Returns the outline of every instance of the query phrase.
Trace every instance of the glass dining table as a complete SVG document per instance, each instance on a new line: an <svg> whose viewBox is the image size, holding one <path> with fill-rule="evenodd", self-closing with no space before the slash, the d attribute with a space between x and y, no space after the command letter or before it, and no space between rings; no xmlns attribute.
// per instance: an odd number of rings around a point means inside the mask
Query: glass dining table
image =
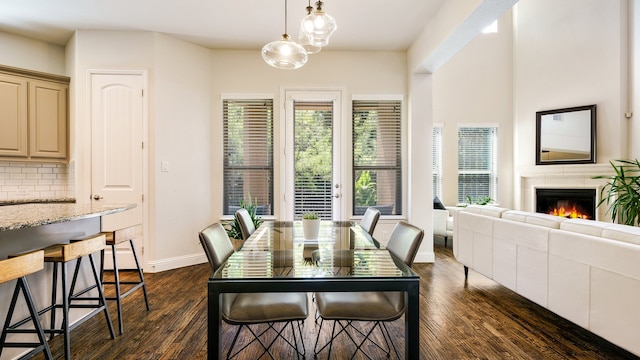
<svg viewBox="0 0 640 360"><path fill-rule="evenodd" d="M318 239L304 240L302 222L266 221L245 241L241 249L233 254L208 280L208 359L217 359L221 358L221 321L220 298L222 293L233 293L345 291L353 292L364 291L405 291L406 312L404 316L405 326L405 359L419 359L419 276L410 268L384 248L356 223L321 221Z"/></svg>

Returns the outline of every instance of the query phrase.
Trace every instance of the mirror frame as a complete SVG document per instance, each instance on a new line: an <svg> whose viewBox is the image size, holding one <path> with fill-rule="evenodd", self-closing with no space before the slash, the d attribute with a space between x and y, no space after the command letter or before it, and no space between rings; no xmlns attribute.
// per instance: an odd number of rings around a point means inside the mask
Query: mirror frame
<svg viewBox="0 0 640 360"><path fill-rule="evenodd" d="M596 105L591 105L543 111L536 112L536 165L567 164L577 164L596 163ZM562 114L580 111L584 111L589 110L589 118L585 120L583 125L590 128L590 132L588 141L590 141L590 153L588 159L566 159L544 160L541 157L541 134L542 116L553 114Z"/></svg>

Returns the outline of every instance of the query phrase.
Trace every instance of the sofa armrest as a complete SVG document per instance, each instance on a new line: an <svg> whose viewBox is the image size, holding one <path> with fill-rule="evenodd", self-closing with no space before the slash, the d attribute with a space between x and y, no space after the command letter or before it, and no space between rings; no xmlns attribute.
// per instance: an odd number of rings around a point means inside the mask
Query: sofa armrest
<svg viewBox="0 0 640 360"><path fill-rule="evenodd" d="M449 218L449 213L447 210L435 209L433 211L433 231L434 235L447 236L447 222Z"/></svg>

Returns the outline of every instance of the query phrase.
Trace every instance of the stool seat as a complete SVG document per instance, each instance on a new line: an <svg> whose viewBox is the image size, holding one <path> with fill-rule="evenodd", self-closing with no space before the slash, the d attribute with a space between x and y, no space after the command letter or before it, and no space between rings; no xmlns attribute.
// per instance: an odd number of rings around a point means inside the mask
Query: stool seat
<svg viewBox="0 0 640 360"><path fill-rule="evenodd" d="M0 283L5 283L31 274L41 270L44 268L44 252L41 250L36 251L13 257L0 261Z"/></svg>
<svg viewBox="0 0 640 360"><path fill-rule="evenodd" d="M128 241L132 239L136 239L142 237L142 225L136 225L121 229L110 231L105 231L101 232L106 236L106 245L116 245Z"/></svg>
<svg viewBox="0 0 640 360"><path fill-rule="evenodd" d="M44 251L39 250L6 259L0 261L0 283L5 283L13 280L17 280L15 288L2 331L0 335L0 356L5 348L32 348L30 352L21 358L31 357L43 351L45 359L53 359L52 355L39 320L39 315L34 303L29 287L26 280L26 276L44 269ZM27 305L30 316L23 320L12 325L11 323L20 291L22 291L23 297ZM17 341L7 341L8 334L27 334L30 333L36 333L39 342ZM25 324L30 321L34 324L34 329L28 329L20 328L21 325Z"/></svg>
<svg viewBox="0 0 640 360"><path fill-rule="evenodd" d="M44 251L44 262L68 262L90 254L95 253L104 249L106 241L106 236L103 234L99 234L86 237L74 239L68 244L55 244L45 248Z"/></svg>

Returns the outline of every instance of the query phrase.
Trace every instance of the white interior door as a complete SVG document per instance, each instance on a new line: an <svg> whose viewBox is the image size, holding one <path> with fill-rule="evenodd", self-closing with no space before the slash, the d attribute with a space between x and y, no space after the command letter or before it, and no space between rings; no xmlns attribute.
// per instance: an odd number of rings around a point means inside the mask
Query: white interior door
<svg viewBox="0 0 640 360"><path fill-rule="evenodd" d="M103 217L102 230L115 230L138 224L144 224L143 198L144 158L143 134L145 101L143 92L146 81L144 72L90 72L91 95L90 93L91 134L92 150L91 154L92 188L91 201L118 204L127 204L132 203L137 205L134 209ZM127 244L123 244L123 251L118 249L118 261L121 268L133 268L134 264ZM140 257L144 252L144 241L137 238L135 246ZM106 256L106 266L110 266L110 256Z"/></svg>
<svg viewBox="0 0 640 360"><path fill-rule="evenodd" d="M341 220L344 207L344 181L341 176L344 159L342 152L342 136L344 132L341 128L341 91L286 91L285 117L286 139L285 143L286 173L285 190L286 218L299 220L304 212L314 211L324 220Z"/></svg>

